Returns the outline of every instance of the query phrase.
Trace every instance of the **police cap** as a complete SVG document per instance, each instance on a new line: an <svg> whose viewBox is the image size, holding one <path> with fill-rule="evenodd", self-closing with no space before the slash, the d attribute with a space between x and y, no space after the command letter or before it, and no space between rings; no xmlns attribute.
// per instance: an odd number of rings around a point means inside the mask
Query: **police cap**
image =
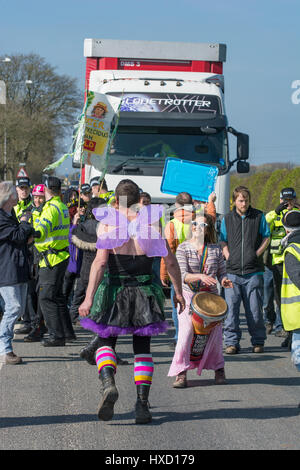
<svg viewBox="0 0 300 470"><path fill-rule="evenodd" d="M17 178L16 183L16 185L17 187L26 186L30 187L30 181L28 177L19 177L21 178Z"/></svg>
<svg viewBox="0 0 300 470"><path fill-rule="evenodd" d="M50 176L46 179L45 184L45 185L48 189L52 190L51 189L57 190L61 189L61 180L58 178L54 176Z"/></svg>
<svg viewBox="0 0 300 470"><path fill-rule="evenodd" d="M280 194L280 198L283 199L295 199L296 197L296 193L294 189L295 188L288 187L290 188L285 188L281 190Z"/></svg>
<svg viewBox="0 0 300 470"><path fill-rule="evenodd" d="M85 183L81 185L81 192L84 194L86 194L91 192L91 188L90 184L86 183Z"/></svg>

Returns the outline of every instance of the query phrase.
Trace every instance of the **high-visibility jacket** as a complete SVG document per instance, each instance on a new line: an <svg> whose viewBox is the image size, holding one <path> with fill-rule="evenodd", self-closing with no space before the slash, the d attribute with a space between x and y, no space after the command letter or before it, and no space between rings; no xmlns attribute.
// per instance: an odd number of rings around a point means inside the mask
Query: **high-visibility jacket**
<svg viewBox="0 0 300 470"><path fill-rule="evenodd" d="M44 203L38 207L32 207L31 216L31 222L33 226L34 226L36 218L37 219L39 219L44 206Z"/></svg>
<svg viewBox="0 0 300 470"><path fill-rule="evenodd" d="M190 223L186 224L184 223L180 220L176 218L173 218L171 221L174 225L178 241L178 244L180 244L184 241L185 241L188 235L191 228L191 224Z"/></svg>
<svg viewBox="0 0 300 470"><path fill-rule="evenodd" d="M14 211L16 216L19 221L24 211L29 208L32 204L32 200L30 196L24 200L19 200L16 206L14 206Z"/></svg>
<svg viewBox="0 0 300 470"><path fill-rule="evenodd" d="M34 220L37 218L39 218L44 205L44 203L37 207L33 204L32 204L29 206L28 206L27 210L31 212L31 216L28 222L33 226L34 226Z"/></svg>
<svg viewBox="0 0 300 470"><path fill-rule="evenodd" d="M107 204L109 205L115 201L115 195L114 191L109 191L105 193L99 193L98 197L104 199Z"/></svg>
<svg viewBox="0 0 300 470"><path fill-rule="evenodd" d="M39 265L41 267L53 267L69 257L69 237L70 221L68 208L62 202L59 196L52 198L45 203L39 217L35 218L33 222L35 231L39 231L41 235L40 238L35 239L35 246L41 257Z"/></svg>
<svg viewBox="0 0 300 470"><path fill-rule="evenodd" d="M265 217L270 227L271 232L270 249L270 253L272 256L272 265L283 263L284 256L283 249L281 244L281 240L286 236L286 232L283 225L282 220L286 212L288 212L288 209L284 209L279 215L274 210L267 213ZM294 210L298 210L296 207Z"/></svg>
<svg viewBox="0 0 300 470"><path fill-rule="evenodd" d="M186 240L191 227L190 220L191 222L192 215L186 218L190 223L184 223L185 219L184 215L184 211L182 210L179 218L175 217L165 226L165 233L168 244L172 253L176 253L177 248L179 244ZM167 282L169 278L168 273L164 259L162 257L161 262L160 271L160 275L161 279Z"/></svg>
<svg viewBox="0 0 300 470"><path fill-rule="evenodd" d="M285 267L285 263L283 263L283 274L281 292L281 313L284 329L287 331L291 331L300 328L300 290L290 279L288 275ZM300 243L292 243L284 250L284 259L287 253L291 253L296 258L299 263L299 270L300 268Z"/></svg>

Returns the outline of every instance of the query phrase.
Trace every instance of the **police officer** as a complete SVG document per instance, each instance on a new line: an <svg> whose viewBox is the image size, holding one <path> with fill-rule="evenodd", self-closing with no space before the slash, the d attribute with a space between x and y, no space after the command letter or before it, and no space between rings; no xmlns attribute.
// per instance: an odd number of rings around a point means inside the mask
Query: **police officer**
<svg viewBox="0 0 300 470"><path fill-rule="evenodd" d="M281 311L283 323L285 330L290 332L291 338L291 343L292 361L300 373L300 317L299 313L300 309L300 211L293 210L286 212L283 218L283 223L288 235L281 241L284 249L283 276L281 294Z"/></svg>
<svg viewBox="0 0 300 470"><path fill-rule="evenodd" d="M282 222L284 215L292 209L299 210L296 201L296 193L294 188L289 187L287 188L283 188L280 193L280 202L276 209L266 214L266 219L270 227L271 234L270 249L270 253L272 256L272 266L274 285L274 294L276 303L280 310L281 304L281 290L283 270L283 261L284 259L283 248L281 244L282 239L286 236L286 232ZM275 336L287 337L287 333L282 329L276 332ZM285 340L282 344L283 348L288 345Z"/></svg>
<svg viewBox="0 0 300 470"><path fill-rule="evenodd" d="M108 191L107 184L104 178L102 182L101 177L95 177L91 179L90 184L92 191L93 196L91 197L100 197L105 200L106 204L112 204L115 200L115 196L113 191Z"/></svg>
<svg viewBox="0 0 300 470"><path fill-rule="evenodd" d="M18 196L18 202L14 208L14 212L16 217L20 222L20 218L25 211L31 206L32 202L30 191L30 182L29 178L25 177L21 177L16 179L16 188Z"/></svg>
<svg viewBox="0 0 300 470"><path fill-rule="evenodd" d="M41 212L40 217L35 219L34 224L34 229L40 233L40 237L36 239L35 245L40 255L38 284L39 288L39 305L47 327L49 335L49 339L45 339L41 342L45 347L60 346L64 346L66 341L71 341L76 339L70 318L68 312L65 298L62 291L64 275L68 264L69 252L68 248L69 244L68 238L70 225L69 212L67 208L62 202L60 197L61 187L61 182L57 177L49 176L45 182L45 197L46 201Z"/></svg>
<svg viewBox="0 0 300 470"><path fill-rule="evenodd" d="M83 201L87 204L92 198L92 190L91 186L87 183L85 183L81 185L80 192L80 196Z"/></svg>
<svg viewBox="0 0 300 470"><path fill-rule="evenodd" d="M23 338L24 342L38 342L42 340L43 336L47 330L45 326L38 299L38 274L39 256L35 245L29 247L31 254L31 259L32 263L31 267L32 277L28 284L28 295L26 312L28 312L30 317L31 329L28 335ZM45 203L45 193L44 184L39 184L34 187L32 191L33 204L30 206L31 212L31 217L29 220L34 227L34 222L37 217L39 219ZM21 331L19 330L14 332L17 333Z"/></svg>

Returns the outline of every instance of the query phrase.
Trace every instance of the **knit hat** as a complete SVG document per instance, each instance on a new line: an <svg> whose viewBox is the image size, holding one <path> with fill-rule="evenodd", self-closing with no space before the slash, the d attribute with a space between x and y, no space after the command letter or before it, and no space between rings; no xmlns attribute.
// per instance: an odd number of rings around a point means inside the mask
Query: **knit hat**
<svg viewBox="0 0 300 470"><path fill-rule="evenodd" d="M291 210L286 213L285 214L282 222L286 230L290 232L297 230L300 230L300 211L296 210Z"/></svg>

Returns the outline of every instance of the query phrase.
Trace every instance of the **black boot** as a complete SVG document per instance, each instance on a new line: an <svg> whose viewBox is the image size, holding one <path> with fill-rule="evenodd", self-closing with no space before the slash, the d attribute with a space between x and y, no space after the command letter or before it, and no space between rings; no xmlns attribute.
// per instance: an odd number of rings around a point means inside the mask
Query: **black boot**
<svg viewBox="0 0 300 470"><path fill-rule="evenodd" d="M98 335L95 335L89 343L82 349L81 350L79 354L81 358L85 359L90 365L96 365L95 354L97 350L101 345L101 343ZM122 360L116 353L117 360L117 364L120 365L129 365L128 361L124 360Z"/></svg>
<svg viewBox="0 0 300 470"><path fill-rule="evenodd" d="M86 360L90 365L96 365L95 354L97 350L100 346L100 340L98 335L95 335L92 339L80 352L80 357Z"/></svg>
<svg viewBox="0 0 300 470"><path fill-rule="evenodd" d="M152 421L152 417L149 408L148 395L149 397L150 386L148 385L137 385L137 401L135 407L136 420L136 424L144 424L148 423Z"/></svg>
<svg viewBox="0 0 300 470"><path fill-rule="evenodd" d="M47 329L43 321L40 322L40 323L33 328L29 334L30 335L25 336L23 339L24 342L40 342L43 338L44 335L47 331Z"/></svg>
<svg viewBox="0 0 300 470"><path fill-rule="evenodd" d="M115 385L114 374L115 374L114 370L110 367L103 367L99 375L100 380L102 381L103 391L103 395L100 404L99 403L98 416L99 420L108 421L112 419L114 412L114 405L118 398L118 391Z"/></svg>
<svg viewBox="0 0 300 470"><path fill-rule="evenodd" d="M43 339L43 335L41 335L40 328L38 327L34 328L33 328L29 334L30 335L25 336L23 339L24 342L39 342Z"/></svg>

